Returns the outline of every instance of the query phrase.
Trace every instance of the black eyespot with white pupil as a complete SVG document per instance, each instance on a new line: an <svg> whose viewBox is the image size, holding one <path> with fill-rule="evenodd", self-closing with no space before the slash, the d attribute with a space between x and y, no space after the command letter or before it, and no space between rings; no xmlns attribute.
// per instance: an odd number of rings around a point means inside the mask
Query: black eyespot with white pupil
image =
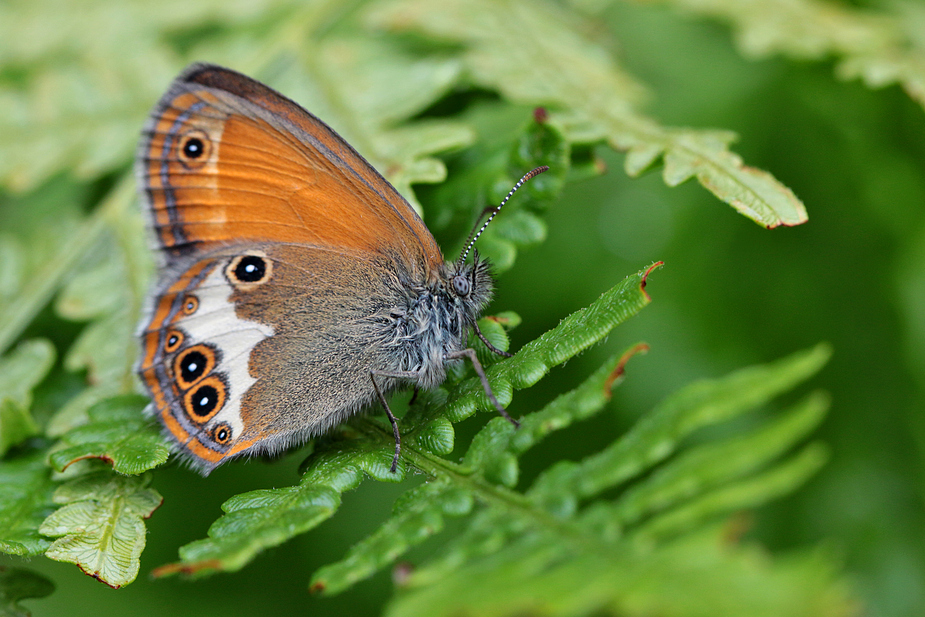
<svg viewBox="0 0 925 617"><path fill-rule="evenodd" d="M266 263L264 259L258 256L252 255L241 257L234 270L234 274L237 279L242 282L249 283L260 281L266 274Z"/></svg>
<svg viewBox="0 0 925 617"><path fill-rule="evenodd" d="M213 429L212 434L214 441L221 445L227 444L231 439L231 429L227 424L223 423L218 425Z"/></svg>
<svg viewBox="0 0 925 617"><path fill-rule="evenodd" d="M248 292L256 288L271 279L273 272L273 261L260 253L256 254L252 253L235 256L225 267L225 275L228 281L239 291Z"/></svg>
<svg viewBox="0 0 925 617"><path fill-rule="evenodd" d="M463 297L468 295L470 291L470 282L468 278L460 274L453 277L452 282L453 287L456 294Z"/></svg>
<svg viewBox="0 0 925 617"><path fill-rule="evenodd" d="M164 343L164 351L167 353L172 353L178 351L184 340L184 334L178 330L169 330L166 334L166 339Z"/></svg>
<svg viewBox="0 0 925 617"><path fill-rule="evenodd" d="M197 128L189 128L184 133L179 136L177 146L177 160L188 170L196 170L201 168L209 162L211 150L211 141L209 136L204 130Z"/></svg>
<svg viewBox="0 0 925 617"><path fill-rule="evenodd" d="M212 385L202 385L192 396L192 410L195 415L200 416L206 416L215 409L219 399L218 391Z"/></svg>
<svg viewBox="0 0 925 617"><path fill-rule="evenodd" d="M190 159L196 159L203 155L204 149L204 144L198 137L190 137L183 145L183 152L186 157Z"/></svg>
<svg viewBox="0 0 925 617"><path fill-rule="evenodd" d="M190 383L196 381L205 371L207 364L207 359L200 351L192 350L182 357L180 364L181 375L184 381Z"/></svg>

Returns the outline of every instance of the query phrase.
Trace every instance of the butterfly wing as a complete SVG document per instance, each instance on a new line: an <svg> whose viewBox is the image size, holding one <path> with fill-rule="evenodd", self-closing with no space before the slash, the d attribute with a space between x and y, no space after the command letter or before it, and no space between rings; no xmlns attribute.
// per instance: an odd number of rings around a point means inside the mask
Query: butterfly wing
<svg viewBox="0 0 925 617"><path fill-rule="evenodd" d="M328 126L290 100L257 81L236 72L212 65L196 64L183 71L155 107L140 144L137 169L159 246L171 257L204 252L228 242L262 241L287 242L403 257L411 267L436 267L444 261L430 232L407 202L370 164Z"/></svg>
<svg viewBox="0 0 925 617"><path fill-rule="evenodd" d="M156 304L142 332L144 352L138 370L153 399L153 411L195 467L206 472L232 457L247 452L276 452L327 429L374 400L369 371L387 366L389 340L382 326L390 308L401 302L402 292L394 277L382 276L389 264L299 244L271 244L232 247L196 259L178 278L169 280L157 296ZM257 275L248 278L246 266L258 264ZM394 384L382 383L385 390Z"/></svg>
<svg viewBox="0 0 925 617"><path fill-rule="evenodd" d="M325 124L278 93L238 73L210 65L192 65L173 84L153 111L139 148L137 170L158 245L165 257L159 285L141 329L143 353L137 369L153 399L153 410L194 465L206 472L229 458L246 452L276 451L339 422L373 399L370 370L388 370L389 342L381 325L390 319L389 310L407 299L401 281L423 280L444 262L435 241L409 204L366 161Z"/></svg>

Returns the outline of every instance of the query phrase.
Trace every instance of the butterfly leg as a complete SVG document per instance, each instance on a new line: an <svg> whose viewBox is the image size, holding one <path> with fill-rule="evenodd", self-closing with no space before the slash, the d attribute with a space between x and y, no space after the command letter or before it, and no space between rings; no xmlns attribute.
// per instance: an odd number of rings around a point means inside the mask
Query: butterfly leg
<svg viewBox="0 0 925 617"><path fill-rule="evenodd" d="M472 363L475 371L479 377L483 386L485 393L500 415L509 421L516 427L520 426L519 422L512 418L501 405L495 396L488 381L483 368L477 357L475 350L471 348L468 348L460 351L448 353L446 359L450 360L455 359L468 358Z"/></svg>
<svg viewBox="0 0 925 617"><path fill-rule="evenodd" d="M513 354L503 351L495 347L484 335L480 330L475 322L473 322L473 328L475 333L480 340L485 344L488 349L494 353L503 357L513 357Z"/></svg>
<svg viewBox="0 0 925 617"><path fill-rule="evenodd" d="M418 377L418 373L410 371L398 372L391 372L372 370L370 376L374 389L385 410L387 416L392 426L395 443L395 451L390 469L391 474L396 472L401 449L401 439L397 421L378 385L375 376L410 379L414 379Z"/></svg>

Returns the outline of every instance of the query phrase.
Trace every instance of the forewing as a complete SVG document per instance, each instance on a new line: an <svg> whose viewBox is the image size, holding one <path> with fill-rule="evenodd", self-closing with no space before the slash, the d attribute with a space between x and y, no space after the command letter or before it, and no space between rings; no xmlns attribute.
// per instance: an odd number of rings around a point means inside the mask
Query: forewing
<svg viewBox="0 0 925 617"><path fill-rule="evenodd" d="M147 200L158 244L167 253L169 262L194 252L206 252L230 242L266 242L295 243L349 252L374 253L405 261L411 267L436 267L443 260L435 240L406 200L361 156L327 125L279 93L241 74L211 65L195 64L182 73L154 109L140 144L137 172Z"/></svg>

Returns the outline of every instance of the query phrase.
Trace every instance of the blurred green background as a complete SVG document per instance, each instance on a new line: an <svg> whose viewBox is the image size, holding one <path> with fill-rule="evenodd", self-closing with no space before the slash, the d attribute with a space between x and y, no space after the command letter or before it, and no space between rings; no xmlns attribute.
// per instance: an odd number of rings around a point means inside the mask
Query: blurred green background
<svg viewBox="0 0 925 617"><path fill-rule="evenodd" d="M876 90L834 78L833 60L746 59L735 49L729 28L670 6L616 2L588 21L628 72L651 88L646 113L664 125L729 128L741 136L734 148L749 165L768 170L806 203L810 222L795 228L764 229L731 210L694 182L668 189L657 172L632 180L622 172L623 155L600 148L607 174L571 184L547 215L548 241L521 253L514 267L500 277L493 311L516 310L524 322L512 335L515 350L631 273L658 259L666 262L647 287L654 303L597 347L514 399L512 414L526 413L578 382L610 355L641 339L651 345L651 352L630 362L627 382L617 391L609 413L555 438L523 462L536 470L559 458L576 459L600 447L612 432L626 427L665 395L696 378L718 376L748 364L768 361L826 340L834 346L834 358L812 385L830 391L834 403L820 435L833 449L830 464L800 491L751 515L749 535L762 540L771 551L823 543L840 554L869 616L925 615L925 521L923 467L925 448L925 349L925 110L897 86ZM25 602L35 615L251 615L260 613L330 615L377 614L392 585L385 573L337 598L309 597L306 584L312 570L337 558L386 514L400 488L370 483L345 496L343 511L314 531L263 555L242 571L193 582L176 579L152 581L145 575L152 568L175 559L178 546L202 537L226 498L250 489L293 484L300 456L294 455L271 465L256 462L225 466L206 479L174 466L158 472L154 484L166 501L148 522L148 543L138 581L114 592L82 575L75 567L36 558L27 565L53 579L58 590L46 599ZM7 79L19 67L7 64L0 71ZM925 40L925 19L917 22L917 36ZM484 422L482 417L468 421L472 431ZM151 58L158 66L175 60ZM434 550L426 544L415 555Z"/></svg>

